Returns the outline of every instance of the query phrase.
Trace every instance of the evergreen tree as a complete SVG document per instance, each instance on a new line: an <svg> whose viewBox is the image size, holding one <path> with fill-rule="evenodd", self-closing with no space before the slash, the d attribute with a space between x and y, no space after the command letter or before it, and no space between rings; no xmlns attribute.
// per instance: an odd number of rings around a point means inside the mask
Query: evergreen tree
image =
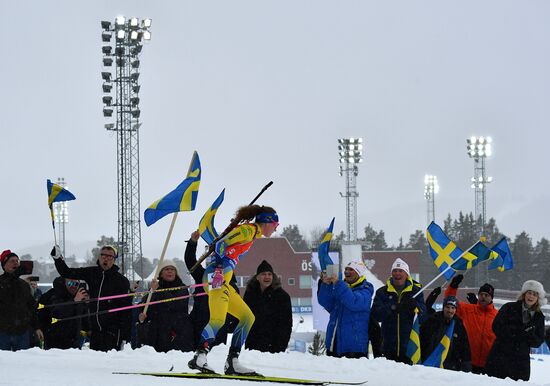
<svg viewBox="0 0 550 386"><path fill-rule="evenodd" d="M519 290L521 287L524 281L533 278L534 273L532 266L533 247L531 239L527 233L524 231L516 236L512 245L511 246L511 250L514 261L514 269L510 271L512 274L512 279L508 284L508 289Z"/></svg>
<svg viewBox="0 0 550 386"><path fill-rule="evenodd" d="M550 289L550 242L546 238L542 238L537 244L534 251L535 259L538 268L539 276L539 280L543 285L546 290Z"/></svg>
<svg viewBox="0 0 550 386"><path fill-rule="evenodd" d="M487 246L491 247L503 238L504 236L499 230L499 229L496 224L496 222L494 218L490 218L485 226L485 230L484 235L486 237L486 241L485 242Z"/></svg>
<svg viewBox="0 0 550 386"><path fill-rule="evenodd" d="M395 249L398 250L404 250L405 248L405 246L403 242L403 237L400 237L399 239L399 243Z"/></svg>
<svg viewBox="0 0 550 386"><path fill-rule="evenodd" d="M338 234L333 234L333 238L330 244L329 252L330 251L340 251L340 247L343 242L345 241L346 237L345 233L342 231Z"/></svg>
<svg viewBox="0 0 550 386"><path fill-rule="evenodd" d="M300 252L305 252L309 250L308 244L302 235L297 225L289 225L284 227L281 233L281 236L286 238L295 251Z"/></svg>
<svg viewBox="0 0 550 386"><path fill-rule="evenodd" d="M377 232L369 223L364 229L365 237L360 241L364 241L363 248L365 250L382 250L389 249L385 240L385 234L383 230Z"/></svg>

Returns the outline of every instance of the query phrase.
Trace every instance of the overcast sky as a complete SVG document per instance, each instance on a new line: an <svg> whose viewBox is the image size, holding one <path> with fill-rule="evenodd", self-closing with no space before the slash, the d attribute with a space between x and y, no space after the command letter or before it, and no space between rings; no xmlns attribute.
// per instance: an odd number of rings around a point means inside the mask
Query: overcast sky
<svg viewBox="0 0 550 386"><path fill-rule="evenodd" d="M104 129L101 98L101 20L113 20L118 15L152 18L152 39L141 54L141 125L140 141L142 210L180 183L186 173L193 150L199 151L203 168L197 211L180 214L171 246L178 252L206 209L225 186L227 196L216 221L221 231L239 205L247 204L270 179L275 182L260 202L276 207L282 225L297 224L307 232L336 218L336 231L345 230L344 179L338 175L337 137L363 137L366 153L358 175L358 235L367 223L385 231L389 245L426 226L426 203L423 197L423 177L427 172L438 176L441 190L436 199L436 220L441 223L446 215L474 211L474 193L469 184L474 162L466 155L466 138L472 135L491 135L494 141L493 156L487 162L488 173L494 180L487 192L487 212L509 237L525 229L536 240L549 236L550 134L550 1L293 1L56 1L0 0L0 37L2 45L0 109L0 126L2 142L0 248L24 251L33 245L53 243L45 186L46 178L64 177L78 200L71 202L67 240L75 243L96 240L101 234L117 236L116 138ZM167 218L142 231L144 250L147 255L159 254L170 222Z"/></svg>

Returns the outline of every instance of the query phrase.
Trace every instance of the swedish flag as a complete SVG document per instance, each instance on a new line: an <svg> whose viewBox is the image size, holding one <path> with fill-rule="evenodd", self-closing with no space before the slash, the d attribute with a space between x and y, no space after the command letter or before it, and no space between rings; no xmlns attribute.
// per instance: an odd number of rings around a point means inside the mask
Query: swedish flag
<svg viewBox="0 0 550 386"><path fill-rule="evenodd" d="M409 341L406 352L407 357L409 357L413 364L418 364L421 359L421 349L419 336L420 334L420 325L418 315L418 308L415 308L415 316L413 322L412 328L410 334Z"/></svg>
<svg viewBox="0 0 550 386"><path fill-rule="evenodd" d="M225 190L224 188L212 205L211 205L201 219L199 223L199 232L204 241L208 244L212 244L215 239L219 236L214 226L214 221L215 215L219 207L224 199L224 194Z"/></svg>
<svg viewBox="0 0 550 386"><path fill-rule="evenodd" d="M54 220L53 203L74 200L76 199L74 195L66 189L59 185L52 182L48 178L47 182L48 204L51 214L52 224L55 228Z"/></svg>
<svg viewBox="0 0 550 386"><path fill-rule="evenodd" d="M485 246L481 241L479 241L464 253L459 260L452 264L451 267L455 270L460 270L462 271L470 269L474 267L478 264L489 259L491 253L490 249Z"/></svg>
<svg viewBox="0 0 550 386"><path fill-rule="evenodd" d="M463 254L463 251L459 248L448 237L443 231L435 222L431 222L427 229L426 234L429 246L430 254L436 266L440 272L444 272L453 262ZM445 276L447 280L451 279L455 272L452 268L445 271Z"/></svg>
<svg viewBox="0 0 550 386"><path fill-rule="evenodd" d="M491 248L491 252L497 256L492 255L492 261L489 265L488 270L497 269L502 272L513 269L514 264L511 252L509 246L505 237L497 243Z"/></svg>
<svg viewBox="0 0 550 386"><path fill-rule="evenodd" d="M326 270L326 266L334 264L332 260L329 256L330 241L331 241L333 234L333 229L335 218L333 218L325 234L323 239L318 248L318 254L321 270L324 271Z"/></svg>
<svg viewBox="0 0 550 386"><path fill-rule="evenodd" d="M196 150L193 155L187 175L183 182L178 185L175 189L163 197L156 201L145 210L144 215L144 219L147 226L151 225L168 214L183 211L191 211L195 209L201 177L201 169L200 160Z"/></svg>
<svg viewBox="0 0 550 386"><path fill-rule="evenodd" d="M448 353L454 329L455 324L455 320L453 319L450 324L445 334L442 338L440 342L429 357L423 362L423 366L436 367L443 368L443 365Z"/></svg>

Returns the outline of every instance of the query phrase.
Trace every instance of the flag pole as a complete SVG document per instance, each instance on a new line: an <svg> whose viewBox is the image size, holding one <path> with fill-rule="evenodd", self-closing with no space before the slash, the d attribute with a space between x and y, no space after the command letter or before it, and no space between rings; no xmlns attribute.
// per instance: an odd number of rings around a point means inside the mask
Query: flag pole
<svg viewBox="0 0 550 386"><path fill-rule="evenodd" d="M158 277L159 273L159 269L164 259L174 226L179 212L174 212L170 227L168 231L158 264L155 271L154 280ZM148 294L145 309L144 307L143 312L146 316L149 305L148 303L150 303L153 292L152 288Z"/></svg>
<svg viewBox="0 0 550 386"><path fill-rule="evenodd" d="M449 270L453 264L461 258L467 253L471 250L471 248L477 244L477 240L472 246L465 251L450 264L449 264L445 270L441 272L435 277L426 285L421 288L419 292L418 292L414 295L411 297L415 298L420 294L432 284Z"/></svg>
<svg viewBox="0 0 550 386"><path fill-rule="evenodd" d="M51 216L52 220L52 224L54 239L54 246L57 245L57 242L55 228L55 219L54 217L55 215L53 211L53 205L54 204L50 205Z"/></svg>

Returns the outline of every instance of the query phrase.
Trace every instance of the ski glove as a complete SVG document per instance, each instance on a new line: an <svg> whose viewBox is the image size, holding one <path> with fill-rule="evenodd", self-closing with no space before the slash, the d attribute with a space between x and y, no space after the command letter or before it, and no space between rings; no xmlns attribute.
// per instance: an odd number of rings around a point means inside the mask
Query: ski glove
<svg viewBox="0 0 550 386"><path fill-rule="evenodd" d="M216 289L221 287L223 285L224 279L223 274L222 267L216 267L212 278L212 289Z"/></svg>
<svg viewBox="0 0 550 386"><path fill-rule="evenodd" d="M468 293L467 295L467 299L470 304L477 304L478 300L476 294L474 293Z"/></svg>
<svg viewBox="0 0 550 386"><path fill-rule="evenodd" d="M457 289L462 281L464 277L465 276L461 274L454 276L450 284L450 287L453 288Z"/></svg>
<svg viewBox="0 0 550 386"><path fill-rule="evenodd" d="M435 301L440 294L441 292L441 287L436 287L427 297L425 302L428 309L432 307Z"/></svg>
<svg viewBox="0 0 550 386"><path fill-rule="evenodd" d="M60 248L58 245L54 245L51 252L50 251L50 256L55 259L62 258L62 256Z"/></svg>

